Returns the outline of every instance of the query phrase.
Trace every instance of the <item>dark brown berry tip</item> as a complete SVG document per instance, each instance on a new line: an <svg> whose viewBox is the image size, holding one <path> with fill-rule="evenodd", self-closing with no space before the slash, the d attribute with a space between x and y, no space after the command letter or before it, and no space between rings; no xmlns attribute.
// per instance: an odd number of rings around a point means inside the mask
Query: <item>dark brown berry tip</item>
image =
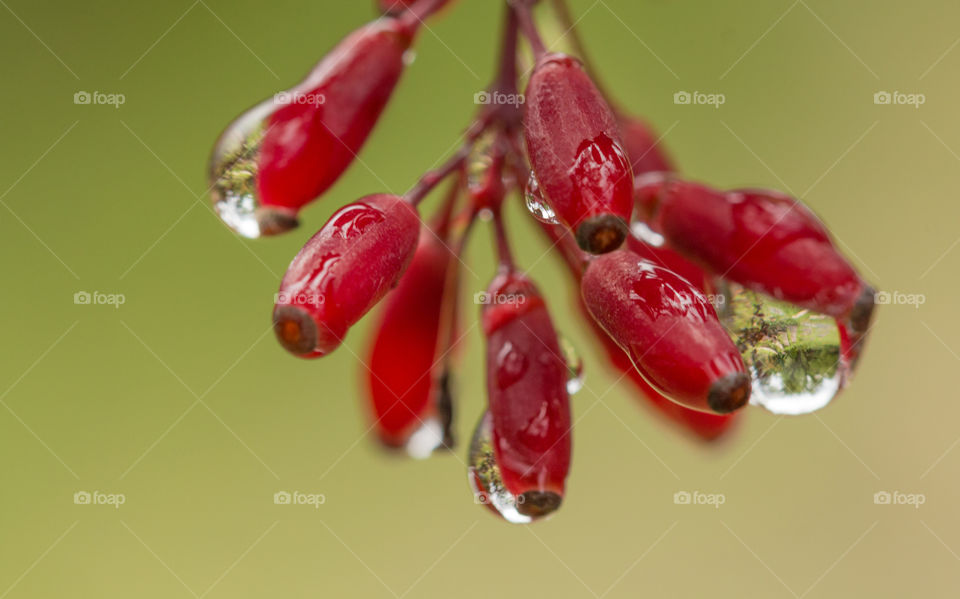
<svg viewBox="0 0 960 599"><path fill-rule="evenodd" d="M707 399L709 407L716 413L725 414L738 410L748 403L751 392L751 379L746 373L731 373L716 381L711 385Z"/></svg>
<svg viewBox="0 0 960 599"><path fill-rule="evenodd" d="M875 307L876 295L876 291L871 285L864 285L861 294L851 310L849 317L849 325L852 331L859 334L865 333L869 329Z"/></svg>
<svg viewBox="0 0 960 599"><path fill-rule="evenodd" d="M520 495L517 502L517 510L522 514L535 519L544 517L559 509L562 502L562 498L559 494L549 491L529 491Z"/></svg>
<svg viewBox="0 0 960 599"><path fill-rule="evenodd" d="M592 254L604 254L618 249L623 243L629 232L626 222L621 218L612 214L603 214L586 219L576 229L576 239L581 249Z"/></svg>
<svg viewBox="0 0 960 599"><path fill-rule="evenodd" d="M261 207L256 210L256 219L261 236L273 236L282 234L297 228L299 225L299 221L294 213L285 210L266 207Z"/></svg>
<svg viewBox="0 0 960 599"><path fill-rule="evenodd" d="M276 308L274 312L274 330L279 341L283 347L293 354L300 356L309 356L315 353L317 341L317 327L311 317L303 310L295 306L285 305Z"/></svg>

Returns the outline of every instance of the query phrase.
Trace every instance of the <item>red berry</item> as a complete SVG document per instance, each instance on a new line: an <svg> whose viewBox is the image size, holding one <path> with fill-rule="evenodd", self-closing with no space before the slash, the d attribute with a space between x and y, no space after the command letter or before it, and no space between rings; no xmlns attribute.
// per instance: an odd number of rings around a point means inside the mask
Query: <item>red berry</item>
<svg viewBox="0 0 960 599"><path fill-rule="evenodd" d="M442 424L447 415L436 413L438 394L443 392L436 372L440 342L442 315L449 269L453 255L441 239L426 229L420 236L420 242L412 261L396 289L385 298L367 366L367 377L377 433L386 445L397 447L406 445L414 433L429 425ZM436 440L442 443L445 430L439 430Z"/></svg>
<svg viewBox="0 0 960 599"><path fill-rule="evenodd" d="M674 180L664 186L653 203L654 221L670 245L727 279L778 299L836 317L850 319L855 331L866 331L872 310L874 291L860 279L859 275L834 246L827 230L816 216L797 200L777 192L750 190L723 193L698 184Z"/></svg>
<svg viewBox="0 0 960 599"><path fill-rule="evenodd" d="M586 251L597 254L608 252L618 248L626 236L633 205L630 163L624 150L614 114L578 61L564 54L547 54L539 59L527 87L524 122L527 151L534 171L548 202L560 220L575 232L578 243Z"/></svg>
<svg viewBox="0 0 960 599"><path fill-rule="evenodd" d="M650 126L641 119L617 113L617 117L624 148L631 162L632 170L634 176L652 172L666 172L673 171L674 167L662 143L658 143L658 138Z"/></svg>
<svg viewBox="0 0 960 599"><path fill-rule="evenodd" d="M297 226L297 212L328 189L353 161L382 113L404 69L403 55L409 49L415 28L401 19L381 19L355 31L337 45L299 85L262 103L240 117L223 133L214 150L210 171L215 206L222 219L240 234L250 237L280 233Z"/></svg>
<svg viewBox="0 0 960 599"><path fill-rule="evenodd" d="M719 413L729 413L744 406L749 399L751 382L738 351L721 325L714 310L700 290L680 276L629 251L623 250L598 257L591 262L584 275L581 286L584 301L596 321L629 355L635 366L649 383L662 394L690 408Z"/></svg>
<svg viewBox="0 0 960 599"><path fill-rule="evenodd" d="M382 194L366 197L337 211L297 254L282 280L274 312L275 331L282 345L293 354L308 358L326 355L340 345L348 329L373 307L399 280L413 257L419 236L420 222L415 209L399 197Z"/></svg>
<svg viewBox="0 0 960 599"><path fill-rule="evenodd" d="M495 278L488 291L489 302L483 309L482 320L487 342L487 383L489 410L492 420L494 453L505 488L518 499L517 511L528 516L539 517L557 509L562 501L565 479L569 470L571 449L571 416L567 387L568 369L544 301L530 280L517 272L503 272Z"/></svg>

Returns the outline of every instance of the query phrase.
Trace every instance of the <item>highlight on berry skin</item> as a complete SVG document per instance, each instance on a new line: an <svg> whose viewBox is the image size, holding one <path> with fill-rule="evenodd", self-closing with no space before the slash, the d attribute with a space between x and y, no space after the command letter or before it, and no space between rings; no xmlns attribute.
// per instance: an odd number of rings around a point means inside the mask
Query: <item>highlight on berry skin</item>
<svg viewBox="0 0 960 599"><path fill-rule="evenodd" d="M339 208L302 247L286 269L272 307L273 328L280 348L298 358L322 358L342 346L357 358L371 437L389 452L420 460L466 449L464 497L508 523L528 524L556 514L578 482L573 457L573 400L584 383L583 359L558 330L573 326L557 308L557 285L539 287L517 258L514 236L538 234L570 279L571 305L593 341L587 358L625 378L624 390L665 427L718 452L756 406L774 414L797 416L826 408L851 385L872 327L876 292L837 247L826 225L798 199L774 190L751 188L722 190L683 172L648 120L613 97L604 87L563 1L509 0L499 5L503 20L495 72L482 97L526 100L480 102L449 157L408 182L407 192L375 192L358 199L337 198ZM440 15L453 18L459 3L449 0L373 0L374 21L357 29L332 49L300 84L243 114L230 125L215 146L209 172L216 213L235 232L252 239L293 230L303 208L329 191L362 149L410 61L407 53L419 28ZM493 272L476 274L464 251L479 228L490 235ZM573 41L570 53L550 52L540 32L545 14L556 20ZM461 346L472 337L484 342L484 359L463 365ZM482 406L461 417L461 391L483 393ZM467 368L486 373L482 389L460 389ZM373 311L367 343L350 337L351 328ZM508 202L517 202L525 222L507 223ZM520 64L529 46L533 60L525 89ZM484 292L467 287L475 275L493 279ZM465 449L455 446L460 438L472 439Z"/></svg>

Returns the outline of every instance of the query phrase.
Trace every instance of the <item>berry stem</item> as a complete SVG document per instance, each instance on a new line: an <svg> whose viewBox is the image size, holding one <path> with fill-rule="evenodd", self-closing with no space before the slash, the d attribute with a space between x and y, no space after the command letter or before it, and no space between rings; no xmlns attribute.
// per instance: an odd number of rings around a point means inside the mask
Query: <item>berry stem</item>
<svg viewBox="0 0 960 599"><path fill-rule="evenodd" d="M530 44L536 60L547 53L547 49L539 32L532 14L532 5L536 3L536 0L508 0L512 9L518 20L520 29L528 40Z"/></svg>
<svg viewBox="0 0 960 599"><path fill-rule="evenodd" d="M507 94L515 94L517 90L517 62L519 27L519 22L515 11L508 6L506 10L504 27L501 39L501 49L498 74L492 89Z"/></svg>
<svg viewBox="0 0 960 599"><path fill-rule="evenodd" d="M516 270L513 255L505 227L501 208L498 206L493 213L493 221L499 266L501 270L512 271Z"/></svg>

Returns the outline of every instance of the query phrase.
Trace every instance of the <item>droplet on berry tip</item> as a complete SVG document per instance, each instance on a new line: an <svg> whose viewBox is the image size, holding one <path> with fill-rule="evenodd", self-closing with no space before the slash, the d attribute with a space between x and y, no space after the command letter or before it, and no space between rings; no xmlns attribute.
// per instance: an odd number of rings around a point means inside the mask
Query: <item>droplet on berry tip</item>
<svg viewBox="0 0 960 599"><path fill-rule="evenodd" d="M516 524L526 524L546 516L557 510L563 501L557 493L533 491L516 496L508 491L503 481L500 467L496 459L493 444L493 434L492 419L488 413L484 413L477 425L471 443L468 461L468 480L475 496L475 501L508 522Z"/></svg>
<svg viewBox="0 0 960 599"><path fill-rule="evenodd" d="M541 222L554 225L559 223L555 211L552 209L543 196L540 185L535 173L531 170L524 192L525 204L527 209L531 215Z"/></svg>
<svg viewBox="0 0 960 599"><path fill-rule="evenodd" d="M727 283L719 286L725 300L718 305L721 321L735 343L752 378L751 404L759 406L775 414L796 415L811 413L828 405L844 386L845 369L841 354L841 341L837 324L833 318L745 289L737 284Z"/></svg>

